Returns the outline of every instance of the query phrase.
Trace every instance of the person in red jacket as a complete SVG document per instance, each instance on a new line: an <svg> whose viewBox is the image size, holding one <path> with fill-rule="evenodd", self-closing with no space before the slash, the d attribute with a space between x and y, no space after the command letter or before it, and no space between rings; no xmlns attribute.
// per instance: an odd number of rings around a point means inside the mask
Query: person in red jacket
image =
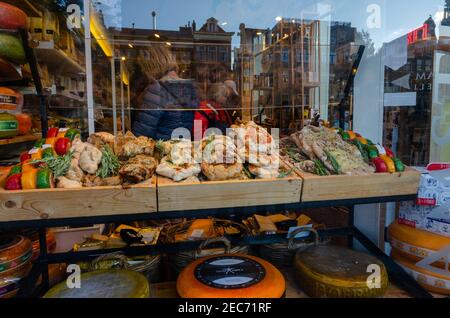
<svg viewBox="0 0 450 318"><path fill-rule="evenodd" d="M217 128L224 134L226 134L226 128L229 128L233 123L232 119L227 109L228 101L238 92L230 90L229 85L223 83L213 85L210 96L213 98L201 101L198 109L195 113L194 118L195 123L194 126L194 136L201 136L201 138L205 137L205 133L208 128ZM201 121L201 127L199 124Z"/></svg>

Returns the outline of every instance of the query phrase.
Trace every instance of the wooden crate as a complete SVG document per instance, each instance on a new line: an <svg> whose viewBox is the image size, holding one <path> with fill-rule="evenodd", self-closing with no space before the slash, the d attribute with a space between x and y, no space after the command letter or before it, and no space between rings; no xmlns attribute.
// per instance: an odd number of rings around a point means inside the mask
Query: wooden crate
<svg viewBox="0 0 450 318"><path fill-rule="evenodd" d="M417 194L421 174L416 170L408 167L405 172L389 174L390 173L379 173L366 176L346 176L342 175L334 176L319 176L311 174L301 173L303 180L302 202L311 202L333 200L346 199L367 198Z"/></svg>
<svg viewBox="0 0 450 318"><path fill-rule="evenodd" d="M156 176L154 178L143 183L126 188L119 186L100 187L73 189L54 189L7 191L0 187L0 222L15 221L24 221L44 219L59 219L77 217L103 216L157 212L156 184Z"/></svg>
<svg viewBox="0 0 450 318"><path fill-rule="evenodd" d="M246 180L242 181L236 180L213 182L212 181L195 183L178 183L166 178L158 177L158 211L160 212L220 208L225 208L295 203L299 203L301 195L302 181L300 177L292 177L281 179L255 180Z"/></svg>

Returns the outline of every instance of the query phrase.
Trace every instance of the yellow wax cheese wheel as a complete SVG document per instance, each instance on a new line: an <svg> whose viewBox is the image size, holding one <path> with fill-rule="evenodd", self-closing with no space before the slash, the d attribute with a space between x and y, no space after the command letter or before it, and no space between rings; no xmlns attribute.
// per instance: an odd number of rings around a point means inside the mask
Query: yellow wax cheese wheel
<svg viewBox="0 0 450 318"><path fill-rule="evenodd" d="M427 257L431 254L444 248L450 244L450 237L443 236L427 231L410 227L399 223L396 221L390 225L388 229L388 238L392 247L397 253L410 260L417 262ZM445 262L443 258L441 261L434 264L438 267L443 268L445 267Z"/></svg>
<svg viewBox="0 0 450 318"><path fill-rule="evenodd" d="M280 298L284 295L286 286L284 277L279 270L269 263L259 258L250 255L234 254L221 254L223 255L211 256L199 259L187 266L180 274L177 281L177 292L183 298Z"/></svg>
<svg viewBox="0 0 450 318"><path fill-rule="evenodd" d="M81 274L80 279L80 289L75 284L69 288L65 280L51 289L44 295L44 298L149 298L149 284L145 276L139 273L132 271L115 269L117 270L102 270ZM74 278L73 283L77 282Z"/></svg>
<svg viewBox="0 0 450 318"><path fill-rule="evenodd" d="M304 251L297 252L294 262L295 275L299 285L310 297L321 298L359 298L378 297L383 295L387 289L389 283L387 271L383 263L376 258L365 253L355 251L348 248L335 246L317 246L311 247Z"/></svg>
<svg viewBox="0 0 450 318"><path fill-rule="evenodd" d="M431 270L420 267L417 266L415 262L410 260L399 253L395 251L391 251L391 257L401 266L422 286L427 290L434 293L445 295L450 295L450 271L436 268Z"/></svg>

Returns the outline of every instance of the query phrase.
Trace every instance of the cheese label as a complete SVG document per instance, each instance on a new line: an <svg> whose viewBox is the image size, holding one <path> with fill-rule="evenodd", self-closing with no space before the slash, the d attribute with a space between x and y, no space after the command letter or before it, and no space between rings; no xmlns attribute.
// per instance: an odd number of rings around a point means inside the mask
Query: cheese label
<svg viewBox="0 0 450 318"><path fill-rule="evenodd" d="M431 250L424 248L408 244L391 237L390 240L392 247L393 247L407 254L413 255L417 257L424 258L425 258L432 254L436 252L436 251ZM445 260L444 256L440 261L445 261Z"/></svg>
<svg viewBox="0 0 450 318"><path fill-rule="evenodd" d="M0 124L0 131L3 132L14 131L18 129L18 122L16 121L1 121Z"/></svg>
<svg viewBox="0 0 450 318"><path fill-rule="evenodd" d="M17 100L16 96L6 95L0 94L0 102L1 106L0 109L11 110L17 109L16 108L18 103Z"/></svg>
<svg viewBox="0 0 450 318"><path fill-rule="evenodd" d="M422 284L437 288L444 290L450 290L450 280L440 278L425 274L415 270L414 267L409 267L399 263L400 266L410 275L417 281Z"/></svg>
<svg viewBox="0 0 450 318"><path fill-rule="evenodd" d="M263 280L266 274L264 267L260 263L248 258L237 256L219 256L217 257L210 258L197 266L194 271L194 274L197 280L208 286L220 289L239 289L248 287L256 284Z"/></svg>

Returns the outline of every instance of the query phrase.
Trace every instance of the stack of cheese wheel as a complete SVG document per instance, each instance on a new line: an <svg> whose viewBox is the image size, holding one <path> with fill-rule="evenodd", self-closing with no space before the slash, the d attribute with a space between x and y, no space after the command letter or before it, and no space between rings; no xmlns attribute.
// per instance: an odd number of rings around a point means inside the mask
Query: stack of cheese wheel
<svg viewBox="0 0 450 318"><path fill-rule="evenodd" d="M426 231L399 224L397 220L389 226L388 233L388 237L392 247L391 257L398 263L422 285L426 289L432 292L446 295L450 295L450 272L445 270L446 264L444 258L434 263L427 269L417 266L416 263L450 245L450 238Z"/></svg>
<svg viewBox="0 0 450 318"><path fill-rule="evenodd" d="M32 247L31 241L29 239L19 235L6 235L0 237L0 298L7 298L14 297L18 290L18 284L22 278L24 278L28 273L31 267Z"/></svg>
<svg viewBox="0 0 450 318"><path fill-rule="evenodd" d="M183 298L280 298L284 295L286 286L284 277L273 265L259 258L253 256L241 254L223 254L199 259L187 266L180 274L177 281L177 293Z"/></svg>
<svg viewBox="0 0 450 318"><path fill-rule="evenodd" d="M40 253L40 246L38 233L33 232L29 232L29 235L27 235L23 234L28 237L32 240L33 252L33 260L35 260L39 257ZM50 253L54 252L56 248L56 239L53 233L49 231L48 231L46 235L47 252Z"/></svg>
<svg viewBox="0 0 450 318"><path fill-rule="evenodd" d="M150 294L149 284L145 276L139 273L133 271L120 269L115 269L111 270L101 270L82 274L79 278L80 288L76 288L76 277L73 281L74 285L69 287L66 280L50 289L44 296L44 298L148 298Z"/></svg>
<svg viewBox="0 0 450 318"><path fill-rule="evenodd" d="M308 296L318 298L358 298L379 297L383 295L387 289L388 285L388 275L385 266L376 258L365 253L355 251L348 248L335 246L320 246L309 247L307 250L298 252L295 257L294 266L295 273L298 284L304 290ZM373 278L370 277L373 272Z"/></svg>

